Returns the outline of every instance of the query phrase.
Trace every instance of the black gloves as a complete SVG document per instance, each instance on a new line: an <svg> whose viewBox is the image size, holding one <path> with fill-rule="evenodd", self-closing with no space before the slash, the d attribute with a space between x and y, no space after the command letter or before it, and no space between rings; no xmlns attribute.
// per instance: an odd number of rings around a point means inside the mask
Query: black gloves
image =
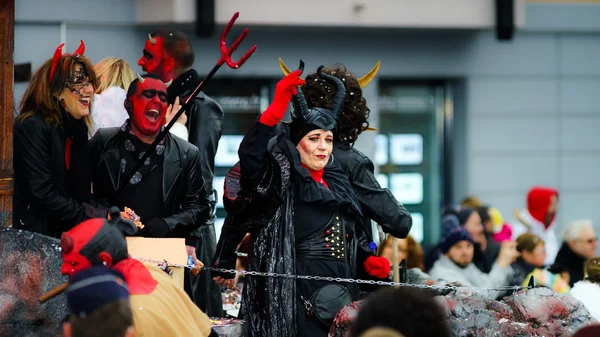
<svg viewBox="0 0 600 337"><path fill-rule="evenodd" d="M154 218L149 221L145 223L143 228L139 230L138 235L144 237L148 237L161 238L170 237L171 232L170 228L166 222L161 218Z"/></svg>

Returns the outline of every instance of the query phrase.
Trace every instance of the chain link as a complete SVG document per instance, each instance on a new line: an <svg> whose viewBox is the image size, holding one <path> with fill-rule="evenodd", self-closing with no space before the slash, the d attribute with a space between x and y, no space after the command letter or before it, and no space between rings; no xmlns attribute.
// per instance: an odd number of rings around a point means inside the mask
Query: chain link
<svg viewBox="0 0 600 337"><path fill-rule="evenodd" d="M332 277L304 275L282 274L270 272L246 271L239 271L232 269L226 269L211 267L198 267L194 266L168 263L168 267L173 267L191 269L200 268L203 270L223 273L248 275L272 278L282 278L308 280L322 281L342 283L349 283L364 284L384 286L398 286L437 290L474 290L497 291L509 291L516 292L525 289L529 289L529 287L517 286L509 286L492 288L459 286L437 285L414 284L402 283L387 281L380 281ZM142 258L132 257L143 262L151 263L160 265L166 262Z"/></svg>

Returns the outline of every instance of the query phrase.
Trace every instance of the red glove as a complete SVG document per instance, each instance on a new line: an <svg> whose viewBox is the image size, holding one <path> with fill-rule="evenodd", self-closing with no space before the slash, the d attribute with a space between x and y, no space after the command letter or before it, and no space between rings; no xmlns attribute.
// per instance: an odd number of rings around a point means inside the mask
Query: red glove
<svg viewBox="0 0 600 337"><path fill-rule="evenodd" d="M366 272L370 275L382 279L389 277L390 269L390 263L386 258L377 256L370 256L365 260L364 265Z"/></svg>
<svg viewBox="0 0 600 337"><path fill-rule="evenodd" d="M273 101L267 109L262 114L259 119L259 122L268 126L273 126L282 120L293 95L297 93L296 87L305 84L304 80L300 79L301 70L296 70L280 80L277 84Z"/></svg>

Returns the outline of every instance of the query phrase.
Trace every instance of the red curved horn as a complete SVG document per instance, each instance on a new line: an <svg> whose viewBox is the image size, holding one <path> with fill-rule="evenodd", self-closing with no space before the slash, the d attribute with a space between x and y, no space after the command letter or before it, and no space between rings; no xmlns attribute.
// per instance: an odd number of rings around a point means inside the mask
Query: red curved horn
<svg viewBox="0 0 600 337"><path fill-rule="evenodd" d="M62 49L65 44L66 43L61 43L56 49L54 53L51 67L49 77L50 81L52 81L54 73L58 60L61 58L62 54Z"/></svg>
<svg viewBox="0 0 600 337"><path fill-rule="evenodd" d="M80 45L77 49L73 54L74 55L84 55L85 49L85 45L83 40L80 40Z"/></svg>

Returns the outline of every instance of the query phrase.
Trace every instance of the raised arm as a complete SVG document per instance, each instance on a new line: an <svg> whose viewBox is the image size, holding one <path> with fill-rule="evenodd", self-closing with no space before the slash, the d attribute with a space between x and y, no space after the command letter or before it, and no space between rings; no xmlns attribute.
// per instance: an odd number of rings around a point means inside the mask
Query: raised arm
<svg viewBox="0 0 600 337"><path fill-rule="evenodd" d="M274 134L274 126L281 121L293 96L296 92L296 87L300 85L304 84L304 80L300 79L301 70L296 70L288 75L277 83L274 99L270 105L261 115L258 120L247 133L240 145L238 152L241 172L247 180L257 182L261 179L265 164L265 157L269 140Z"/></svg>

